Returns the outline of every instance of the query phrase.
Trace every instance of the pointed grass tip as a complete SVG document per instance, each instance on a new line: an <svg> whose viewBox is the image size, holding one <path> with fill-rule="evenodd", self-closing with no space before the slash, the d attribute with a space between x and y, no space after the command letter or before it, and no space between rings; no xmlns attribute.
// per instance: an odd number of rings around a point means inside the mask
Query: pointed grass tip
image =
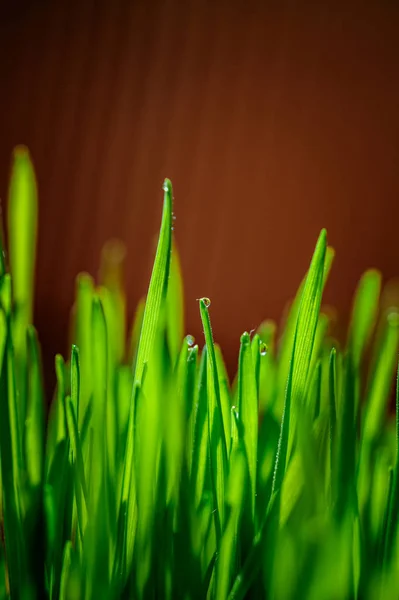
<svg viewBox="0 0 399 600"><path fill-rule="evenodd" d="M389 310L387 317L388 322L390 326L395 328L399 327L399 313L397 309L394 308Z"/></svg>
<svg viewBox="0 0 399 600"><path fill-rule="evenodd" d="M193 347L195 344L195 337L189 334L185 337L186 342L189 347Z"/></svg>
<svg viewBox="0 0 399 600"><path fill-rule="evenodd" d="M28 147L22 144L18 144L13 150L13 159L16 160L26 159L30 159L30 153Z"/></svg>
<svg viewBox="0 0 399 600"><path fill-rule="evenodd" d="M206 307L204 308L209 308L210 304L211 306L211 301L210 299L206 297L201 297L203 298L198 298L197 301L198 301Z"/></svg>
<svg viewBox="0 0 399 600"><path fill-rule="evenodd" d="M164 192L169 194L172 195L172 184L170 180L171 179L165 178L164 182L163 183L162 188Z"/></svg>
<svg viewBox="0 0 399 600"><path fill-rule="evenodd" d="M241 335L240 340L241 344L249 344L250 342L250 333L246 332L245 332Z"/></svg>

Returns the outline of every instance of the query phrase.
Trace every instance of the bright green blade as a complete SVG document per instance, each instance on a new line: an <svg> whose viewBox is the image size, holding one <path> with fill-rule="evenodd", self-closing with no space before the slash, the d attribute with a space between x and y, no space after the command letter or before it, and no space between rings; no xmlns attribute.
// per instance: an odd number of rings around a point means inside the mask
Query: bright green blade
<svg viewBox="0 0 399 600"><path fill-rule="evenodd" d="M247 469L245 453L242 446L241 449L234 449L230 462L230 471L228 479L227 502L229 516L228 516L220 547L220 555L217 563L216 586L216 591L215 598L218 600L224 600L227 598L235 568L238 548L237 539L242 511Z"/></svg>
<svg viewBox="0 0 399 600"><path fill-rule="evenodd" d="M164 194L164 201L162 219L157 249L145 306L136 360L134 379L136 385L141 385L145 367L150 357L158 327L162 303L166 297L171 258L172 240L172 204L173 194L171 182L166 178L163 186Z"/></svg>
<svg viewBox="0 0 399 600"><path fill-rule="evenodd" d="M68 429L72 453L72 462L74 470L75 490L75 497L77 512L77 519L79 527L80 535L83 539L87 521L87 512L88 496L83 457L74 404L68 395L66 398L66 410Z"/></svg>
<svg viewBox="0 0 399 600"><path fill-rule="evenodd" d="M194 411L192 419L192 432L193 441L191 451L191 463L190 474L195 495L195 507L199 507L204 494L204 490L210 489L209 478L209 436L207 394L207 347L205 346L201 354L197 388L197 393Z"/></svg>
<svg viewBox="0 0 399 600"><path fill-rule="evenodd" d="M230 435L231 427L230 418L232 401L228 374L220 346L214 344L218 376L219 378L219 386L221 403L224 429L226 442L226 447L228 450L230 443Z"/></svg>
<svg viewBox="0 0 399 600"><path fill-rule="evenodd" d="M299 411L304 402L311 358L318 320L323 288L326 247L326 232L324 229L320 235L304 285L300 303L295 331L290 368L286 392L286 397L276 460L273 487L273 492L277 492L281 485L286 467L286 460L289 455L294 439L295 426ZM290 423L292 417L294 422Z"/></svg>
<svg viewBox="0 0 399 600"><path fill-rule="evenodd" d="M184 307L183 286L180 261L176 246L177 245L173 244L170 267L170 275L168 285L166 304L166 332L168 345L172 360L172 364L175 364L179 353L184 333Z"/></svg>
<svg viewBox="0 0 399 600"><path fill-rule="evenodd" d="M249 512L251 516L252 524L252 538L254 534L255 505L256 497L257 467L258 418L258 401L256 376L251 345L250 335L246 332L241 336L240 345L239 365L238 378L238 409L239 417L244 429L243 438L243 443L247 459L249 487ZM257 341L257 351L259 355L259 344Z"/></svg>
<svg viewBox="0 0 399 600"><path fill-rule="evenodd" d="M300 286L293 302L290 308L286 322L284 327L284 331L279 350L278 386L281 405L284 403L287 375L293 351L294 333L297 326L298 315L302 301L304 287L309 274L309 272L305 277ZM325 260L323 274L323 289L325 286L331 269L335 254L334 248L328 247L325 250Z"/></svg>
<svg viewBox="0 0 399 600"><path fill-rule="evenodd" d="M133 322L132 330L130 335L129 350L128 359L132 366L134 371L137 355L137 353L140 336L143 321L145 306L145 298L142 298L138 303L136 309Z"/></svg>
<svg viewBox="0 0 399 600"><path fill-rule="evenodd" d="M227 451L220 394L219 381L214 344L208 308L210 303L209 299L203 298L199 300L201 318L204 330L205 338L207 349L207 384L208 406L208 421L210 452L210 463L213 486L215 510L214 514L215 522L216 534L219 540L224 526L225 509L224 502L226 470L227 468Z"/></svg>
<svg viewBox="0 0 399 600"><path fill-rule="evenodd" d="M144 311L137 351L134 364L134 379L132 397L129 412L127 439L122 480L122 487L121 504L126 503L131 524L134 520L132 486L134 487L133 469L134 465L134 434L137 409L139 410L138 417L142 424L136 430L150 435L150 442L149 452L146 456L150 469L153 468L156 451L154 444L159 431L151 419L151 406L147 400L140 391L143 381L144 373L152 356L156 356L154 349L154 343L158 336L161 319L162 306L166 297L170 266L172 243L172 201L173 195L171 182L166 179L164 183L164 201L162 219L158 244ZM138 535L143 541L148 528L152 508L147 504L151 493L151 487L141 485L139 489L142 499L143 517ZM137 585L141 591L148 575L149 556L147 552L146 559L143 555L143 567ZM140 464L139 469L146 483L151 484L148 480L153 471L144 469L146 464L140 457ZM160 421L157 409L155 410L156 422ZM119 539L117 545L123 544L123 540Z"/></svg>
<svg viewBox="0 0 399 600"><path fill-rule="evenodd" d="M26 328L32 321L37 228L37 216L38 210L36 180L28 150L24 146L20 146L15 149L9 191L8 214L8 235L10 268L13 280L14 316L14 343L17 356L23 360L25 356L25 336Z"/></svg>

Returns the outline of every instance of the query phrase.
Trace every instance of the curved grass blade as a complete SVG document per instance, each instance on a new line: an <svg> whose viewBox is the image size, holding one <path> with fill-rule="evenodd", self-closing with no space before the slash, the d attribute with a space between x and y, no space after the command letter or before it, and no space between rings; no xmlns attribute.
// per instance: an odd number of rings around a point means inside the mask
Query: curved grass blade
<svg viewBox="0 0 399 600"><path fill-rule="evenodd" d="M146 400L143 396L139 397L145 371L152 352L159 327L162 305L166 297L170 266L172 243L172 203L173 195L171 182L167 178L163 184L164 195L163 212L159 238L144 311L134 368L133 387L129 413L127 436L122 482L121 506L126 502L128 513L128 521L134 519L132 488L134 484L133 470L135 417L136 405L140 399L144 406L140 407L143 417L149 414L150 406L145 406ZM117 539L117 546L123 544L123 540Z"/></svg>
<svg viewBox="0 0 399 600"><path fill-rule="evenodd" d="M161 226L156 255L147 295L137 353L137 358L135 368L134 379L135 385L141 385L145 366L147 364L151 354L156 334L160 316L162 303L166 297L168 281L170 269L172 242L172 202L173 194L171 182L166 178L163 186L164 194L164 202Z"/></svg>
<svg viewBox="0 0 399 600"><path fill-rule="evenodd" d="M283 335L278 354L279 355L278 380L278 388L281 399L278 401L284 404L287 376L289 366L293 351L294 335L297 324L299 310L301 305L304 287L309 274L309 271L303 280L291 305L285 325ZM324 289L330 272L335 255L334 249L329 246L325 250L325 257L322 288Z"/></svg>
<svg viewBox="0 0 399 600"><path fill-rule="evenodd" d="M300 407L303 406L308 378L309 370L321 301L324 279L326 244L326 231L322 230L317 243L310 267L304 285L295 329L290 368L287 384L283 415L274 472L272 495L280 489L286 468L286 461L289 456L294 439L295 423ZM293 417L293 423L289 423Z"/></svg>
<svg viewBox="0 0 399 600"><path fill-rule="evenodd" d="M224 505L225 483L227 464L227 451L224 428L218 376L215 352L210 320L208 308L210 303L208 299L203 298L199 300L201 318L204 330L205 338L207 349L207 382L209 438L211 462L210 460L213 487L215 510L214 516L217 539L220 541L222 532L224 525Z"/></svg>

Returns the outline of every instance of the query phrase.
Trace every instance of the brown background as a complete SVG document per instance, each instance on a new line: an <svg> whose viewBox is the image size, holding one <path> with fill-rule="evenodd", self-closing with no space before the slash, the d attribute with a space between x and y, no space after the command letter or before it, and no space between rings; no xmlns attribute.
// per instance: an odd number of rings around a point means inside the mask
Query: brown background
<svg viewBox="0 0 399 600"><path fill-rule="evenodd" d="M266 315L278 318L305 270L319 231L325 225L338 254L326 297L346 316L356 281L366 267L378 266L387 278L398 273L399 181L399 15L396 1L354 2L286 2L188 1L60 0L51 2L1 2L0 15L0 194L5 198L11 149L18 143L28 144L35 162L40 192L40 225L38 255L36 318L48 367L56 350L66 352L67 315L73 300L75 274L82 269L96 273L101 247L109 237L119 236L128 246L127 281L130 313L147 286L155 237L160 221L162 179L169 176L175 187L176 237L181 253L186 289L188 330L201 337L196 297L211 296L215 337L225 348L230 365L235 365L239 333L256 326Z"/></svg>

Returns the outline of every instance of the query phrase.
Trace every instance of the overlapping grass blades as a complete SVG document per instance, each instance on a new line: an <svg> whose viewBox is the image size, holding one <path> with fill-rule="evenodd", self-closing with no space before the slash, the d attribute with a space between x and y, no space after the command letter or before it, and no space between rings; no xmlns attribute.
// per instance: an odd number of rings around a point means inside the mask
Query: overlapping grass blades
<svg viewBox="0 0 399 600"><path fill-rule="evenodd" d="M98 284L87 273L78 276L75 303L71 316L71 351L68 357L55 356L57 384L47 415L38 336L32 324L32 313L37 207L34 173L27 150L17 149L9 188L8 253L0 251L0 432L2 524L4 535L0 556L0 598L36 599L199 598L308 598L314 600L337 598L396 598L399 584L398 475L398 415L395 423L389 408L399 344L398 308L380 309L381 275L369 270L358 284L346 346L335 341L332 323L322 307L322 296L334 255L322 230L309 268L282 326L266 320L253 335L245 332L238 341L238 376L230 382L220 347L213 340L209 298L198 300L205 338L198 345L191 336L183 337L183 290L178 257L172 238L172 185L165 180L163 212L159 240L148 293L137 309L131 333L127 336L125 295L123 287L123 248L114 242L105 246Z"/></svg>

